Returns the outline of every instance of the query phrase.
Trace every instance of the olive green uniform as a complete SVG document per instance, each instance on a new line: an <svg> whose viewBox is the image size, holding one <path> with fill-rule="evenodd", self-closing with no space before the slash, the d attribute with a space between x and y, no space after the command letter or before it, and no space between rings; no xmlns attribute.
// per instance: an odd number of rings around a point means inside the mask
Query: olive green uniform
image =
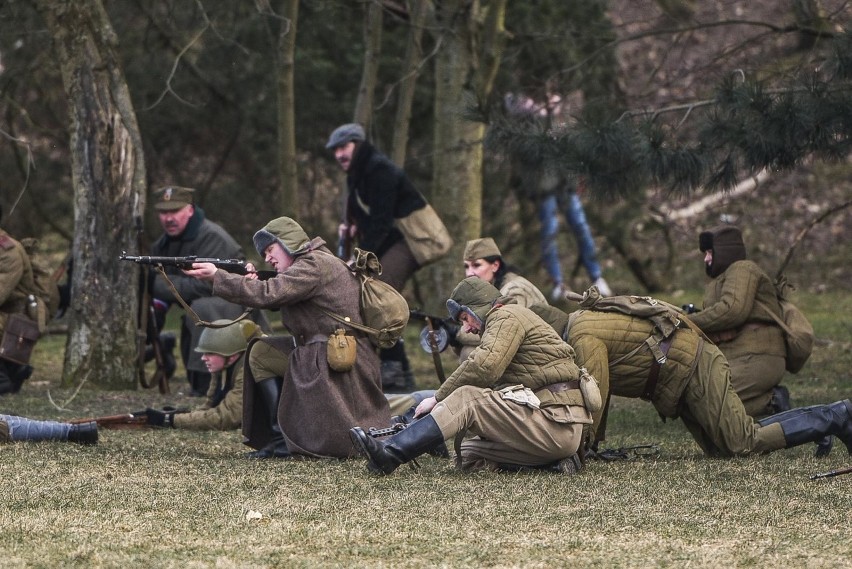
<svg viewBox="0 0 852 569"><path fill-rule="evenodd" d="M484 327L481 341L468 358L453 372L436 392L435 397L438 402L430 414L446 439L467 432L476 436L460 443L460 467L465 468L493 468L500 464L536 466L564 459L576 453L581 442L584 425L591 423L591 415L587 410L577 383L568 384L580 378L580 370L574 362L574 352L549 325L527 308L516 304L498 304L484 314ZM453 296L459 303L470 302L457 290L469 283L472 288L491 288L496 298L500 293L491 285L473 276L461 282Z"/></svg>
<svg viewBox="0 0 852 569"><path fill-rule="evenodd" d="M783 332L761 302L780 316L781 312L774 285L767 274L752 261L742 260L733 263L720 275L707 283L702 311L689 316L692 322L699 326L717 345L730 363L732 384L750 416L762 416L772 411L768 407L775 387L779 385L785 373L785 348Z"/></svg>
<svg viewBox="0 0 852 569"><path fill-rule="evenodd" d="M514 299L518 305L528 307L539 305L546 305L547 301L542 292L529 280L513 272L507 272L503 279L502 285L499 289L502 296ZM479 335L460 330L455 339L462 345L458 349L460 363L466 360L480 341Z"/></svg>
<svg viewBox="0 0 852 569"><path fill-rule="evenodd" d="M649 399L662 417L681 418L705 454L712 456L734 456L786 448L784 434L778 423L762 427L748 415L730 382L730 369L724 356L717 347L705 341L694 331L688 328L681 328L676 331L665 361L660 367L658 379ZM581 310L571 314L567 340L575 348L577 361L599 381L602 397L606 401L609 395L638 398L646 391L652 364L655 360L646 341L656 331L650 320L618 313ZM599 432L603 410L595 414L596 428Z"/></svg>
<svg viewBox="0 0 852 569"><path fill-rule="evenodd" d="M239 428L242 423L244 380L243 370L245 358L242 356L231 365L213 374L211 380L205 403L202 407L189 413L175 414L174 419L174 427L183 429L196 430L230 430Z"/></svg>

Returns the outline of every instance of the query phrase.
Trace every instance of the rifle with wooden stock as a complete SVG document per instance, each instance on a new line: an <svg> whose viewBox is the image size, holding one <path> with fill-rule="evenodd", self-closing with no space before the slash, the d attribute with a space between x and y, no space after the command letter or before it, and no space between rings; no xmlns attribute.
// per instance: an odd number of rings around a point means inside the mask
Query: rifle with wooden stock
<svg viewBox="0 0 852 569"><path fill-rule="evenodd" d="M193 255L179 257L159 256L133 256L124 252L119 256L119 260L134 262L141 265L160 267L176 267L182 269L191 269L194 263L210 263L223 270L240 275L257 274L259 279L265 280L276 275L276 271L264 270L248 270L246 261L238 259L224 259L218 258L200 257Z"/></svg>
<svg viewBox="0 0 852 569"><path fill-rule="evenodd" d="M842 475L852 473L852 466L851 466L816 474L809 476L811 480L817 479L828 478Z"/></svg>
<svg viewBox="0 0 852 569"><path fill-rule="evenodd" d="M112 429L133 429L152 428L159 425L151 421L155 413L161 415L165 413L175 414L189 412L188 408L177 408L165 407L161 410L147 409L145 410L121 414L93 417L74 419L68 420L67 423L72 424L79 424L95 422L99 428Z"/></svg>

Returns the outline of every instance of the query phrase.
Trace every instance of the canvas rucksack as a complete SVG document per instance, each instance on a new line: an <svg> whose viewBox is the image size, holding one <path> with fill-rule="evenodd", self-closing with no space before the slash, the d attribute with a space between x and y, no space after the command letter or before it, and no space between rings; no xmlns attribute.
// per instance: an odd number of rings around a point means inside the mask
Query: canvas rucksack
<svg viewBox="0 0 852 569"><path fill-rule="evenodd" d="M815 336L812 325L801 311L788 299L788 291L794 290L792 286L788 284L785 277L781 276L775 282L776 293L781 309L781 318L777 315L764 302L756 301L759 305L767 311L783 330L786 349L785 366L787 371L794 373L800 371L811 355Z"/></svg>
<svg viewBox="0 0 852 569"><path fill-rule="evenodd" d="M361 316L364 324L353 323L350 318L326 310L325 313L348 326L366 333L374 345L380 348L390 348L401 338L409 318L409 307L404 297L390 285L377 279L382 270L378 259L374 253L354 248L355 259L351 269L359 281L361 290L360 299Z"/></svg>
<svg viewBox="0 0 852 569"><path fill-rule="evenodd" d="M566 297L579 303L581 309L609 312L616 312L649 320L654 324L657 333L664 339L669 337L682 324L691 327L703 337L703 333L686 318L684 318L680 309L671 304L661 300L645 296L622 295L602 297L596 287L592 287L582 295L572 292L567 293Z"/></svg>

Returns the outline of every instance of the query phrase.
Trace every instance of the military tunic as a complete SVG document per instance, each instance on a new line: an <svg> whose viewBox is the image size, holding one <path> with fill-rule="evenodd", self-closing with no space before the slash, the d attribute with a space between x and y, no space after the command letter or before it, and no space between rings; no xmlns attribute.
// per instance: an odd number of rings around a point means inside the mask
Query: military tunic
<svg viewBox="0 0 852 569"><path fill-rule="evenodd" d="M151 246L151 254L157 256L187 256L194 255L200 257L230 259L244 259L243 251L234 239L219 225L205 218L204 210L195 206L195 211L181 236L173 237L164 234ZM213 296L211 283L184 275L178 267L165 267L165 272L182 298L202 320L210 322L219 319L235 319L244 311L241 305ZM206 367L201 360L201 354L195 351L202 329L190 321L184 323L182 337L188 334L189 344L181 347L184 354L188 356L185 363L188 370L198 372L207 373ZM151 292L154 298L173 304L179 303L176 297L158 271L151 271L154 276Z"/></svg>
<svg viewBox="0 0 852 569"><path fill-rule="evenodd" d="M527 308L516 304L499 305L487 313L482 340L469 357L447 379L434 395L438 402L431 414L446 438L468 431L478 437L465 440L460 446L462 468L491 467L505 463L526 466L540 465L566 458L577 452L582 437L583 425L591 423L591 415L586 409L579 389L568 387L567 382L578 379L581 373L574 361L574 351L555 332L551 327ZM539 401L530 405L519 402L533 394Z"/></svg>
<svg viewBox="0 0 852 569"><path fill-rule="evenodd" d="M649 400L662 416L670 418L680 417L704 452L711 456L735 456L784 448L785 441L779 424L761 427L747 414L730 381L730 369L725 358L716 346L706 342L692 329L683 328L676 331L665 362L660 368L658 381ZM618 313L582 310L572 313L567 340L575 348L577 361L598 380L604 402L610 394L638 399L645 390L654 358L645 342L654 332L654 324L649 320ZM602 411L595 414L596 429L600 431Z"/></svg>
<svg viewBox="0 0 852 569"><path fill-rule="evenodd" d="M783 332L772 317L758 302L762 302L779 316L781 312L774 285L769 276L752 261L742 260L732 263L722 274L707 283L703 304L703 310L688 317L714 340L730 364L732 384L749 414L753 416L765 415L775 387L779 385L785 373L785 359L786 353Z"/></svg>
<svg viewBox="0 0 852 569"><path fill-rule="evenodd" d="M242 423L244 380L243 370L245 359L244 355L229 366L212 375L205 405L200 408L189 413L175 414L174 419L175 428L194 430L232 430L240 427Z"/></svg>
<svg viewBox="0 0 852 569"><path fill-rule="evenodd" d="M265 338L255 341L273 345L277 341L290 341L288 368L283 379L278 417L290 453L319 457L351 457L357 454L350 441L348 431L351 426L362 424L382 428L390 423L390 412L381 388L378 355L368 338L357 333L357 358L353 369L347 372L336 372L329 368L326 354L328 337L342 325L322 310L348 316L360 324L360 285L344 262L330 253L322 239L316 238L310 242L309 251L295 257L291 266L273 278L265 281L249 279L220 270L214 274L213 293L234 302L263 309L278 309L284 323L295 339L295 347L292 338ZM266 442L249 428L249 445L260 449ZM250 404L250 388L247 384L245 398Z"/></svg>

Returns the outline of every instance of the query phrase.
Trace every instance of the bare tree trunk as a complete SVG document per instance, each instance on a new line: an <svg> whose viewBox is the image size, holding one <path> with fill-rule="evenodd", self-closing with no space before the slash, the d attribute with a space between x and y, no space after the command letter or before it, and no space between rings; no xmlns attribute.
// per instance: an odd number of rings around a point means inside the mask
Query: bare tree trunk
<svg viewBox="0 0 852 569"><path fill-rule="evenodd" d="M397 108L395 117L392 143L390 156L393 162L401 166L405 164L412 108L416 83L419 74L418 69L421 64L422 52L421 40L430 0L411 0L409 15L409 30L408 41L403 69L404 76L400 82Z"/></svg>
<svg viewBox="0 0 852 569"><path fill-rule="evenodd" d="M495 0L488 3L487 10L480 8L480 3L463 0L449 0L440 3L436 10L437 25L443 30L439 39L443 44L436 61L435 122L432 201L456 241L453 248L444 259L432 266L430 290L449 290L461 276L459 260L466 240L480 237L482 225L482 177L484 124L464 118L470 106L483 109L492 87L499 64L505 34L503 26L506 0Z"/></svg>
<svg viewBox="0 0 852 569"><path fill-rule="evenodd" d="M109 389L126 389L136 386L137 337L137 308L139 300L139 273L136 267L117 262L123 250L133 251L136 246L136 220L140 225L146 203L144 158L137 122L117 52L117 39L100 0L32 0L46 22L52 39L69 104L69 130L74 192L73 297L69 312L70 322L64 362L63 385L73 385L88 382Z"/></svg>
<svg viewBox="0 0 852 569"><path fill-rule="evenodd" d="M365 16L364 32L365 44L364 64L355 108L354 121L361 124L368 133L372 118L374 103L374 94L376 85L381 48L383 15L380 3L376 2L369 2Z"/></svg>
<svg viewBox="0 0 852 569"><path fill-rule="evenodd" d="M299 0L285 0L282 9L282 17L278 51L277 82L278 102L279 178L279 187L281 211L295 211L297 202L298 177L296 157L295 123L294 66L294 60Z"/></svg>

